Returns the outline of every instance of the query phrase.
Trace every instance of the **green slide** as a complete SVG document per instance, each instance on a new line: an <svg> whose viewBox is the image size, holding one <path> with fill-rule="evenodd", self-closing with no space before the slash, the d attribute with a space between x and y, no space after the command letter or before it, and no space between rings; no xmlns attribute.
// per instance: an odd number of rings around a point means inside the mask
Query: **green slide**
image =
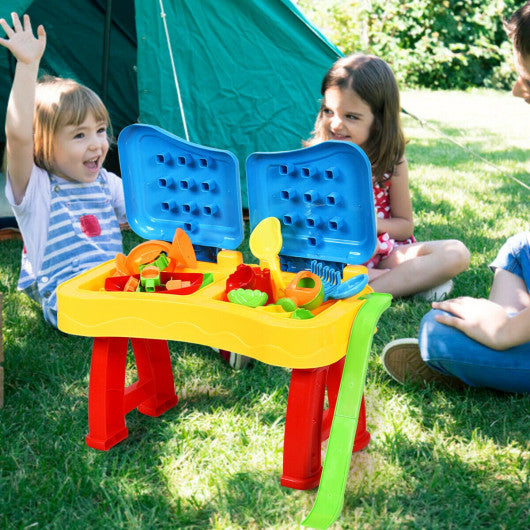
<svg viewBox="0 0 530 530"><path fill-rule="evenodd" d="M307 527L318 529L327 529L339 516L342 510L346 484L357 425L372 340L376 325L381 315L390 305L392 298L389 294L373 293L366 296L366 301L359 310L352 326L344 367L319 487L315 503L310 513L302 524Z"/></svg>

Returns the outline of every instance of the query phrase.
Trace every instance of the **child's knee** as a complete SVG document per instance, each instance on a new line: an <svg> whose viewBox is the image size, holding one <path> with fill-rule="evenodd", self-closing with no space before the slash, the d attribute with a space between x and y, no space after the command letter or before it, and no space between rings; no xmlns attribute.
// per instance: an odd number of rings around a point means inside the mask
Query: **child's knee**
<svg viewBox="0 0 530 530"><path fill-rule="evenodd" d="M470 263L470 252L464 244L458 240L446 240L444 246L444 259L455 275L467 269Z"/></svg>
<svg viewBox="0 0 530 530"><path fill-rule="evenodd" d="M443 358L449 346L450 340L456 331L455 329L440 323L434 317L443 311L433 309L424 315L420 324L420 328L418 337L421 355L425 362L435 359Z"/></svg>

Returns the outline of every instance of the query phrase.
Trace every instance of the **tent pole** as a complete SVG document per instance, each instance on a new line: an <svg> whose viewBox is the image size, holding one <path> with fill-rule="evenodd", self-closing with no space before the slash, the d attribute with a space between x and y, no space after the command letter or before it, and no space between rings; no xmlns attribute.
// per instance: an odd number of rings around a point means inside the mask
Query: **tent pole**
<svg viewBox="0 0 530 530"><path fill-rule="evenodd" d="M110 54L110 36L112 17L112 0L107 0L105 12L105 21L104 36L103 47L102 68L101 91L102 102L107 105L108 87L108 74Z"/></svg>

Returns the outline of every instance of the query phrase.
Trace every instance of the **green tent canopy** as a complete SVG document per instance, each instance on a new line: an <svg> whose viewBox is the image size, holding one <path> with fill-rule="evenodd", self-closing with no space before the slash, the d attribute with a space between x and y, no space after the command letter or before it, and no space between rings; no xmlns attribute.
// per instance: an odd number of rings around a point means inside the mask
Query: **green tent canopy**
<svg viewBox="0 0 530 530"><path fill-rule="evenodd" d="M319 104L320 80L334 60L342 54L287 0L94 0L67 2L60 0L3 0L0 7L0 16L10 21L10 12L29 13L34 28L42 23L47 31L48 42L42 65L43 72L72 77L92 88L102 96L108 106L115 134L127 125L136 122L157 125L186 139L182 113L185 118L189 140L196 143L232 151L239 159L243 178L246 157L252 152L299 149L302 140L309 136ZM0 120L3 124L15 62L7 50L0 48ZM246 186L242 185L243 202L246 207ZM177 84L180 90L183 114L179 103Z"/></svg>

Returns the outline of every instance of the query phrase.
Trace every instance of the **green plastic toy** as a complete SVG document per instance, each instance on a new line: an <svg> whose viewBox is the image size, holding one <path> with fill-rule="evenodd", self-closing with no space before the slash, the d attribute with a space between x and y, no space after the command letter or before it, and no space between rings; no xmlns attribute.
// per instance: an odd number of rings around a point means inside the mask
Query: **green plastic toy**
<svg viewBox="0 0 530 530"><path fill-rule="evenodd" d="M281 298L276 301L276 305L278 305L282 307L284 311L289 312L295 311L297 309L297 305L296 304L293 300L289 298L285 297Z"/></svg>
<svg viewBox="0 0 530 530"><path fill-rule="evenodd" d="M307 527L318 529L327 529L340 515L344 501L344 495L355 436L371 346L376 325L381 315L390 305L392 299L391 295L382 293L373 293L365 296L366 301L359 310L352 327L332 424L318 492L313 508L302 524Z"/></svg>
<svg viewBox="0 0 530 530"><path fill-rule="evenodd" d="M260 290L256 290L239 288L228 292L227 297L230 302L254 308L265 305L267 303L268 295Z"/></svg>
<svg viewBox="0 0 530 530"><path fill-rule="evenodd" d="M308 309L302 308L298 308L292 313L291 318L293 319L304 320L314 318L314 315Z"/></svg>

